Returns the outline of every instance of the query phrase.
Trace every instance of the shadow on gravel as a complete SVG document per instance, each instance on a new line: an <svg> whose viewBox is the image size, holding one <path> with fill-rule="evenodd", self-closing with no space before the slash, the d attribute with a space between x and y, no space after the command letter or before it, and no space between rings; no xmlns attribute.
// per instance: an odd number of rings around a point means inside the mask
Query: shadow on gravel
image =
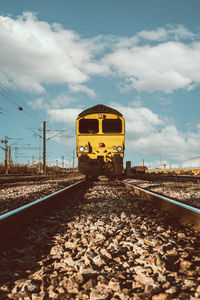
<svg viewBox="0 0 200 300"><path fill-rule="evenodd" d="M56 202L58 206L54 205L49 208L45 208L45 209L41 216L34 218L28 226L24 225L24 228L20 228L20 234L17 229L17 235L9 234L6 239L4 238L0 238L0 300L8 299L8 295L12 290L16 281L25 281L31 274L36 272L41 269L40 261L47 257L51 249L54 245L55 235L61 235L65 233L67 223L73 220L75 216L79 215L79 206L83 201L83 196L91 185L91 183L89 183L78 191L74 191L71 195L67 194L64 198ZM44 266L48 266L51 262L50 260L46 260ZM14 293L18 293L15 289ZM11 298L15 300L19 298ZM35 289L34 293L38 292ZM60 225L62 224L66 227Z"/></svg>
<svg viewBox="0 0 200 300"><path fill-rule="evenodd" d="M54 207L46 211L46 214L41 217L35 218L34 224L25 228L18 237L11 237L9 247L5 248L1 247L0 252L0 299L8 299L9 292L17 294L18 291L15 286L15 282L18 281L18 288L21 280L22 284L19 291L29 291L29 294L34 293L39 293L41 282L46 286L51 285L51 282L43 282L47 280L44 274L51 274L55 272L52 263L59 263L59 259L52 258L49 254L55 244L56 237L62 236L66 233L66 229L68 225L75 217L80 215L80 207L84 209L85 203L89 206L84 211L85 216L91 216L93 224L100 219L107 224L114 224L117 228L117 232L109 233L105 233L107 240L114 237L124 231L129 231L134 223L134 228L138 235L137 239L150 238L146 241L153 249L153 242L152 238L156 237L159 241L166 238L156 231L159 225L164 226L170 225L171 235L169 244L168 237L163 242L169 250L176 244L176 238L177 230L184 229L172 218L165 219L164 215L159 218L156 212L156 208L153 208L151 202L141 200L137 201L137 196L114 183L108 182L96 182L97 191L93 190L91 198L87 198L90 192L89 190L93 183L88 183L83 187L59 203L59 208ZM25 279L26 281L31 277L33 273L39 272L43 267L43 277L38 273L38 280L30 280L31 284L36 283L32 286L23 286ZM124 247L119 248L112 252L112 258L117 258L121 256L126 255L128 248ZM116 189L116 195L108 192L104 194L103 185L106 186L111 183ZM183 239L179 242L179 246L183 248L187 245L189 246L189 241ZM178 271L179 266L170 260L165 263L177 268L171 271ZM121 280L127 289L126 284L133 284L123 279L127 276L122 274ZM111 260L111 268L114 273L116 263ZM107 198L105 205L101 205L102 199ZM55 275L55 280L59 280L60 274ZM135 254L134 259L139 258L140 254ZM149 211L152 215L152 219L149 221ZM59 242L64 245L66 240ZM126 222L127 217L131 222ZM86 281L93 277L85 278ZM166 259L171 259L171 257L166 257ZM10 298L14 300L20 298ZM114 277L112 273L110 277Z"/></svg>

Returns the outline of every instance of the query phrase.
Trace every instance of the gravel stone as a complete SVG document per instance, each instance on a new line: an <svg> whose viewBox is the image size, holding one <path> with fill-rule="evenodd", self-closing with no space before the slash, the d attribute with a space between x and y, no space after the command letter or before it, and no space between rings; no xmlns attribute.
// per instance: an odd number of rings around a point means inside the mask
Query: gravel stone
<svg viewBox="0 0 200 300"><path fill-rule="evenodd" d="M195 207L200 208L200 183L192 183L182 182L176 182L176 178L173 182L165 182L161 183L145 181L145 180L130 179L126 179L125 182L130 183L151 191L165 196Z"/></svg>
<svg viewBox="0 0 200 300"><path fill-rule="evenodd" d="M186 237L187 236L183 233L181 232L177 234L177 237L181 239L185 239Z"/></svg>
<svg viewBox="0 0 200 300"><path fill-rule="evenodd" d="M27 234L18 238L13 238L13 246L8 249L0 250L0 299L32 299L36 300L55 299L91 299L98 300L103 299L124 300L166 300L179 299L194 300L200 298L200 254L199 233L190 228L179 225L168 215L159 211L149 202L143 200L115 182L102 179L89 184L76 193L69 196L59 209L46 216L37 218L32 226L27 228Z"/></svg>
<svg viewBox="0 0 200 300"><path fill-rule="evenodd" d="M31 202L48 195L69 185L83 179L85 177L81 175L80 175L74 178L69 178L53 180L49 180L41 183L35 183L33 184L29 182L28 183L22 183L18 185L20 186L13 186L13 184L12 183L10 187L9 184L5 185L2 185L2 187L0 187L1 196L0 201L0 215L3 214L20 207Z"/></svg>

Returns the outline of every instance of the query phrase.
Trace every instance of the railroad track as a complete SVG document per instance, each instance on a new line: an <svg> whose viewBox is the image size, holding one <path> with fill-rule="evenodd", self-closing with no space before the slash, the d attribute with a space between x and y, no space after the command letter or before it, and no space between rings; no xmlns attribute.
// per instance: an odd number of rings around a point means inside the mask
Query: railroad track
<svg viewBox="0 0 200 300"><path fill-rule="evenodd" d="M79 188L84 184L86 184L86 180L81 180L83 181L78 182L51 194L47 196L25 205L5 214L0 215L0 233L3 234L4 233L13 232L13 228L17 229L27 218L31 221L30 214L32 218L45 207L51 205L52 201L56 201L63 198L63 195L70 193ZM167 211L178 219L180 223L191 225L195 229L200 229L200 209L196 208L190 206L170 198L158 194L142 188L124 181L118 181L119 184L123 184L127 188L133 190L135 194L141 196L147 200L151 200L156 207L165 211ZM15 226L16 223L19 226Z"/></svg>
<svg viewBox="0 0 200 300"><path fill-rule="evenodd" d="M146 180L154 182L164 182L168 181L179 182L190 182L199 183L200 181L200 176L192 175L177 175L159 174L152 174L144 173L146 174L141 174L130 176L133 178L137 179Z"/></svg>
<svg viewBox="0 0 200 300"><path fill-rule="evenodd" d="M13 176L11 175L3 176L1 174L0 179L0 185L5 184L13 183L26 182L35 182L48 180L53 179L60 179L65 178L74 173L70 172L72 173L67 173L63 175L39 175L35 176L31 175L27 176L21 175Z"/></svg>
<svg viewBox="0 0 200 300"><path fill-rule="evenodd" d="M179 220L180 223L191 225L193 226L193 228L197 230L200 229L200 209L185 204L165 196L161 195L129 183L123 182L122 182L126 187L133 190L135 194L141 196L147 200L149 200L160 209L167 211Z"/></svg>
<svg viewBox="0 0 200 300"><path fill-rule="evenodd" d="M134 190L129 186L125 189L124 184L111 181L102 180L88 183L83 181L64 190L53 194L53 198L47 197L38 203L33 224L27 226L25 235L19 235L12 246L0 252L0 299L9 299L30 298L33 296L37 299L107 299L111 298L122 299L133 299L137 296L141 299L153 300L162 299L188 299L200 296L200 269L199 265L200 247L198 232L193 230L190 226L180 226L176 219L161 211L149 201L133 194ZM45 211L49 204L49 198L52 206L47 214L37 215L43 208L45 202ZM32 215L32 210L28 209L26 218ZM55 210L55 202L61 209Z"/></svg>
<svg viewBox="0 0 200 300"><path fill-rule="evenodd" d="M71 193L75 190L80 188L86 181L82 180L67 187L62 189L42 198L15 209L5 214L1 215L0 216L0 233L1 237L3 236L7 236L7 234L14 234L20 229L21 229L24 222L28 223L29 222L35 217L41 214L44 208L48 207L49 209L53 203L55 207L55 205L56 200L59 205L59 200L63 199L67 194Z"/></svg>
<svg viewBox="0 0 200 300"><path fill-rule="evenodd" d="M170 198L158 194L142 188L124 181L118 181L119 184L123 184L127 188L133 190L135 194L141 196L147 200L151 200L157 208L162 210L167 211L178 219L180 223L192 225L194 229L200 229L200 209L196 208L190 206ZM52 201L56 201L58 199L62 199L63 195L70 193L76 189L80 188L81 185L86 184L86 180L81 180L83 181L78 182L51 194L47 196L25 205L5 214L0 216L0 232L4 233L13 231L13 224L17 223L19 227L25 218L27 221L27 215L30 221L30 215L33 217L36 215L32 212L34 211L37 213L38 209L41 209L46 206L51 204ZM16 228L18 227L14 226Z"/></svg>
<svg viewBox="0 0 200 300"><path fill-rule="evenodd" d="M12 176L10 177L1 177L0 180L0 184L15 183L27 181L27 182L34 181L38 181L43 180L51 178L47 176Z"/></svg>

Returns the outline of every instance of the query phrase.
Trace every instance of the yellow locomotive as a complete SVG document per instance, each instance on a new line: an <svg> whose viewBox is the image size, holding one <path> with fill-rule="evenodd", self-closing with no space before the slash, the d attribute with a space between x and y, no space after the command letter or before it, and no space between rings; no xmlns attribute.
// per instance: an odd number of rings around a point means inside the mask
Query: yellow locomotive
<svg viewBox="0 0 200 300"><path fill-rule="evenodd" d="M124 145L125 131L125 122L121 113L116 110L104 105L99 104L85 110L78 115L76 122L76 145L78 161L78 170L89 178L97 177L100 175L105 175L109 177L118 177L122 174L123 168Z"/></svg>

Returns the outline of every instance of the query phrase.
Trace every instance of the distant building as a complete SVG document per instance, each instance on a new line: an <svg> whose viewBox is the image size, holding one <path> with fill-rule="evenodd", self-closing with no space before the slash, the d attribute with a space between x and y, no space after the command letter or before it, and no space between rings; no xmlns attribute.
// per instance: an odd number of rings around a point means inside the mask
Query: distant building
<svg viewBox="0 0 200 300"><path fill-rule="evenodd" d="M200 167L200 156L198 157L189 158L188 160L184 161L182 167L185 168L191 168Z"/></svg>

